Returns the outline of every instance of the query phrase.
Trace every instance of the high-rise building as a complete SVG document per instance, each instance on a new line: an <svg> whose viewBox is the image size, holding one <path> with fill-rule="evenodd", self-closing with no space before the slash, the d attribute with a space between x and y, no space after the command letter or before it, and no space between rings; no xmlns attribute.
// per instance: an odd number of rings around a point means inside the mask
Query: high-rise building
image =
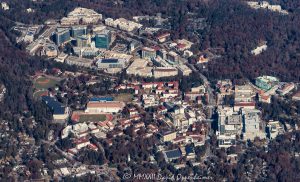
<svg viewBox="0 0 300 182"><path fill-rule="evenodd" d="M103 30L103 31L96 33L95 38L95 47L97 48L108 49L110 45L111 41L111 32L108 30Z"/></svg>
<svg viewBox="0 0 300 182"><path fill-rule="evenodd" d="M86 35L87 33L87 27L85 26L72 26L71 31L71 35L74 39L75 38L79 36Z"/></svg>
<svg viewBox="0 0 300 182"><path fill-rule="evenodd" d="M78 47L87 47L89 42L89 40L88 36L82 35L83 36L79 36L76 38L77 46Z"/></svg>
<svg viewBox="0 0 300 182"><path fill-rule="evenodd" d="M70 33L69 29L65 28L58 28L55 35L55 40L57 45L60 45L69 41L70 41Z"/></svg>

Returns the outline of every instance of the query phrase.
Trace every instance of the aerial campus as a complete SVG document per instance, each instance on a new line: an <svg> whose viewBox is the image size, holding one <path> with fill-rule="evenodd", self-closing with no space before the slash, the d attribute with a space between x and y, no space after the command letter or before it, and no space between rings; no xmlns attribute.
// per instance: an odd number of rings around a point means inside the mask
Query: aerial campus
<svg viewBox="0 0 300 182"><path fill-rule="evenodd" d="M282 81L274 75L260 75L253 80L247 80L241 83L235 83L225 78L216 82L212 82L198 70L205 69L207 63L222 57L214 52L194 54L191 48L195 42L185 39L171 40L172 35L167 29L144 27L141 22L145 19L154 19L160 26L169 24L167 19L158 14L154 16L135 16L130 20L123 18L113 19L91 9L78 7L59 20L48 20L42 25L16 25L13 29L20 32L17 42L26 45L26 52L31 56L44 58L63 66L67 69L52 68L38 71L31 78L34 86L33 98L42 102L51 113L52 123L61 126L59 130L51 129L43 143L49 144L56 156L51 169L45 167L41 170L42 178L49 176L58 179L84 176L90 174L106 175L110 180L122 179L123 175L133 170L130 166L131 161L146 162L156 166L163 161L177 170L191 167L203 166L205 161L214 156L212 150L220 150L227 151L226 160L230 165L236 163L239 155L255 141L260 141L267 151L269 143L279 135L299 129L297 124L292 125L276 120L265 120L262 116L263 108L273 103L273 98L295 101L300 101L299 83ZM250 52L255 57L268 49L267 42L264 41ZM34 145L31 137L20 133L25 145ZM23 173L27 171L26 166L17 163L14 173ZM6 87L0 86L0 100L5 95ZM130 147L133 143L143 149L142 153ZM197 57L196 63L191 64L187 59L192 56ZM115 164L123 163L122 174L118 174L119 169ZM259 5L247 3L254 8L262 8L268 5ZM140 35L146 32L152 36L146 37ZM242 150L230 150L238 145ZM92 163L93 159L102 161L98 164ZM202 176L209 178L209 171ZM275 11L287 12L275 7ZM129 146L124 152L121 146ZM81 158L88 159L86 163Z"/></svg>

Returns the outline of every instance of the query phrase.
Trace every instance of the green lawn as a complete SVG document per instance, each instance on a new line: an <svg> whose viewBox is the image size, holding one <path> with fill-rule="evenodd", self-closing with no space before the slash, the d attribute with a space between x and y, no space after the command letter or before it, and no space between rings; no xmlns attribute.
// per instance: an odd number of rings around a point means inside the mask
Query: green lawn
<svg viewBox="0 0 300 182"><path fill-rule="evenodd" d="M41 77L37 79L34 82L34 84L35 88L40 89L47 89L55 86L55 85L59 82L51 78L45 77Z"/></svg>
<svg viewBox="0 0 300 182"><path fill-rule="evenodd" d="M101 114L88 114L86 115L81 115L79 121L80 122L88 122L86 121L93 122L104 121L106 120L106 116Z"/></svg>

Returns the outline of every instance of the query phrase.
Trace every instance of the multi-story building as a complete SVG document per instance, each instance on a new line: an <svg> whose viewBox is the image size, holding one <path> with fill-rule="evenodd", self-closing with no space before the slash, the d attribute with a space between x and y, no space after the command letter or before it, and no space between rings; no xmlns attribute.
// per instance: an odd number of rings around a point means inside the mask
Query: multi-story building
<svg viewBox="0 0 300 182"><path fill-rule="evenodd" d="M120 59L101 59L96 62L98 63L96 63L99 69L115 68L124 68L126 65L126 60Z"/></svg>
<svg viewBox="0 0 300 182"><path fill-rule="evenodd" d="M86 35L87 33L87 27L85 26L72 26L71 31L71 35L74 39L75 38L79 36Z"/></svg>
<svg viewBox="0 0 300 182"><path fill-rule="evenodd" d="M78 47L87 47L89 42L89 37L85 35L80 35L82 36L77 36L76 40L77 46Z"/></svg>
<svg viewBox="0 0 300 182"><path fill-rule="evenodd" d="M174 131L164 131L160 133L161 138L162 142L168 142L173 141L176 137L176 132Z"/></svg>
<svg viewBox="0 0 300 182"><path fill-rule="evenodd" d="M216 133L218 139L218 143L219 147L229 147L233 145L235 145L236 135L241 135L242 131L242 116L240 112L239 111L237 112L233 110L234 109L230 107L226 107L224 108L219 108L218 111L218 129Z"/></svg>
<svg viewBox="0 0 300 182"><path fill-rule="evenodd" d="M129 75L137 75L143 77L152 77L152 67L147 66L147 65L149 62L149 60L143 59L135 59L129 67L127 68L126 73Z"/></svg>
<svg viewBox="0 0 300 182"><path fill-rule="evenodd" d="M108 26L115 27L113 28L118 28L122 30L130 32L137 29L141 28L143 26L140 24L132 21L126 20L128 19L121 18L114 20L112 18L108 18L106 19L105 20L105 24Z"/></svg>
<svg viewBox="0 0 300 182"><path fill-rule="evenodd" d="M246 140L254 140L255 137L261 138L265 138L265 135L264 128L261 121L260 114L261 113L259 110L253 109L242 109L243 130L243 139Z"/></svg>
<svg viewBox="0 0 300 182"><path fill-rule="evenodd" d="M110 45L111 41L111 32L108 30L104 30L100 32L98 32L96 33L95 38L95 47L97 48L108 49Z"/></svg>
<svg viewBox="0 0 300 182"><path fill-rule="evenodd" d="M142 50L142 58L148 58L152 59L156 57L156 50L148 47L143 47Z"/></svg>
<svg viewBox="0 0 300 182"><path fill-rule="evenodd" d="M270 120L267 125L266 128L266 132L267 136L269 139L273 139L277 137L279 134L283 134L284 132L284 130L279 121L276 121Z"/></svg>
<svg viewBox="0 0 300 182"><path fill-rule="evenodd" d="M279 83L279 81L276 77L268 76L259 76L261 77L257 77L255 81L256 86L265 91L267 91L274 87L275 86Z"/></svg>
<svg viewBox="0 0 300 182"><path fill-rule="evenodd" d="M183 76L189 76L192 72L192 71L189 67L184 64L180 64L177 66L179 73Z"/></svg>
<svg viewBox="0 0 300 182"><path fill-rule="evenodd" d="M154 68L153 71L153 76L156 78L166 77L177 76L178 74L178 70L176 68L172 67L156 67L158 68Z"/></svg>
<svg viewBox="0 0 300 182"><path fill-rule="evenodd" d="M63 103L58 102L55 98L48 96L42 96L42 100L50 109L53 115L53 120L56 122L65 122L68 118L70 113L70 109L62 104Z"/></svg>
<svg viewBox="0 0 300 182"><path fill-rule="evenodd" d="M170 63L174 64L178 64L179 62L179 58L178 54L172 51L170 51L167 55L167 59Z"/></svg>
<svg viewBox="0 0 300 182"><path fill-rule="evenodd" d="M93 10L85 8L77 7L79 8L76 8L71 12L68 14L68 16L61 19L61 24L64 25L73 25L81 23L83 24L87 24L96 23L100 20L102 19L102 14L99 14Z"/></svg>
<svg viewBox="0 0 300 182"><path fill-rule="evenodd" d="M55 40L57 45L60 45L65 43L71 40L70 35L70 30L67 28L57 28L57 30L55 36Z"/></svg>
<svg viewBox="0 0 300 182"><path fill-rule="evenodd" d="M201 86L191 88L191 90L185 93L185 97L186 97L192 100L196 100L200 98L200 97L205 95L206 91L205 86L203 85L199 85Z"/></svg>
<svg viewBox="0 0 300 182"><path fill-rule="evenodd" d="M77 57L73 56L69 56L65 61L66 64L79 66L81 67L85 67L90 68L92 66L93 60L84 58Z"/></svg>
<svg viewBox="0 0 300 182"><path fill-rule="evenodd" d="M247 84L245 85L236 85L235 88L235 99L234 108L237 112L240 108L244 108L253 109L255 108L255 105L254 98L256 94L254 90L251 85Z"/></svg>

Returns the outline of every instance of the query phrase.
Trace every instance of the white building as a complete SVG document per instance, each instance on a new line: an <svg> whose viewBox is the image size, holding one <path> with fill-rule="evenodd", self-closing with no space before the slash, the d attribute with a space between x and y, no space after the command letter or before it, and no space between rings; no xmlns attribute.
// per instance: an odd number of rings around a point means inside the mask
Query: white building
<svg viewBox="0 0 300 182"><path fill-rule="evenodd" d="M6 11L7 10L9 10L9 5L5 2L1 2L1 5L2 9Z"/></svg>
<svg viewBox="0 0 300 182"><path fill-rule="evenodd" d="M89 103L88 101L87 107L85 111L85 112L90 113L96 113L94 114L101 113L116 113L122 110L125 106L126 105L122 102L117 101L103 102L98 102L90 101Z"/></svg>
<svg viewBox="0 0 300 182"><path fill-rule="evenodd" d="M216 133L218 141L218 146L221 147L229 147L236 144L235 143L236 137L237 135L241 135L242 131L242 116L240 112L237 112L232 109L234 108L229 107L225 107L223 108L218 108L218 130Z"/></svg>
<svg viewBox="0 0 300 182"><path fill-rule="evenodd" d="M71 12L68 14L68 16L61 19L61 24L64 25L70 25L79 24L80 22L80 21L84 24L89 24L98 23L99 20L102 20L102 14L99 14L93 10L85 8L77 7L79 8L76 8Z"/></svg>
<svg viewBox="0 0 300 182"><path fill-rule="evenodd" d="M255 109L242 109L243 121L243 139L246 140L254 140L255 137L262 138L260 139L265 138L264 128L262 125L261 119L260 116L260 111Z"/></svg>
<svg viewBox="0 0 300 182"><path fill-rule="evenodd" d="M266 127L267 137L270 139L275 139L279 134L283 134L284 132L284 130L279 121L276 121L270 120L267 125Z"/></svg>
<svg viewBox="0 0 300 182"><path fill-rule="evenodd" d="M90 68L92 66L93 60L84 58L77 57L73 56L69 56L65 61L66 64L79 66L81 67L85 67Z"/></svg>
<svg viewBox="0 0 300 182"><path fill-rule="evenodd" d="M176 68L172 67L157 67L153 69L153 72L154 78L158 78L167 77L177 76L178 74L178 70Z"/></svg>
<svg viewBox="0 0 300 182"><path fill-rule="evenodd" d="M257 55L261 54L263 51L267 50L267 45L265 44L260 46L259 46L252 50L251 53L252 54L256 56Z"/></svg>
<svg viewBox="0 0 300 182"><path fill-rule="evenodd" d="M121 18L114 20L112 18L108 18L106 19L105 20L105 25L110 26L116 28L118 28L122 30L130 32L136 29L138 29L142 27L142 25L138 23L122 18Z"/></svg>
<svg viewBox="0 0 300 182"><path fill-rule="evenodd" d="M147 66L150 61L145 59L135 59L127 69L126 72L129 75L135 75L143 77L152 77L152 67L148 66Z"/></svg>

